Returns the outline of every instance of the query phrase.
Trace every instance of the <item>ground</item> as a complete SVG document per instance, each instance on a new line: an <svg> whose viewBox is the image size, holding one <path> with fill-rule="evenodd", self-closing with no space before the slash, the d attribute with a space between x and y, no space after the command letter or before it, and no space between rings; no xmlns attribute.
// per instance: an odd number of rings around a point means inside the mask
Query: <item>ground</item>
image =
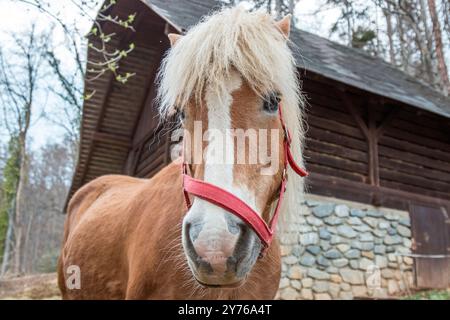
<svg viewBox="0 0 450 320"><path fill-rule="evenodd" d="M8 277L0 280L0 300L18 299L29 300L29 299L36 300L46 299L44 300L61 299L58 287L55 273L50 273L48 274L29 275L20 277Z"/></svg>
<svg viewBox="0 0 450 320"><path fill-rule="evenodd" d="M55 300L61 298L57 284L56 275L55 273L51 273L47 274L30 275L19 277L10 277L0 280L0 300L18 299L22 299L26 300L30 299L35 300ZM422 300L450 300L450 289L441 291L434 290L417 292L408 297L400 297L401 299Z"/></svg>

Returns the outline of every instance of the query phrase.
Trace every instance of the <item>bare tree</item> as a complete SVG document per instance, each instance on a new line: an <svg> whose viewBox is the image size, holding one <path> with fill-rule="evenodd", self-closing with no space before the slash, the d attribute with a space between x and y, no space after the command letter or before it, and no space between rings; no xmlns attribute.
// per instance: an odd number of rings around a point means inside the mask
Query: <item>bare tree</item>
<svg viewBox="0 0 450 320"><path fill-rule="evenodd" d="M87 81L92 81L100 77L107 72L112 72L116 80L122 83L126 83L130 77L135 75L131 73L122 74L119 70L119 63L123 59L134 49L134 43L129 43L128 48L120 50L114 47L112 49L108 44L116 37L115 33L107 33L104 29L104 25L108 24L113 24L129 30L135 31L133 24L136 17L136 13L130 14L126 17L112 16L111 13L118 0L111 0L101 1L102 5L97 13L96 9L99 3L99 0L63 0L72 5L77 10L76 14L85 18L93 24L92 28L86 36L94 41L88 42L88 47L99 54L101 58L95 61L86 61L87 65ZM77 38L83 35L73 31L73 27L61 18L58 10L53 7L51 0L14 0L32 6L48 16L61 27L72 42L72 46L78 50L75 51L76 57L76 62L81 65L81 61ZM93 93L88 93L88 97Z"/></svg>
<svg viewBox="0 0 450 320"><path fill-rule="evenodd" d="M396 65L396 57L394 43L394 32L393 27L392 16L390 12L390 6L388 3L386 9L382 8L386 21L386 30L388 39L389 47L389 60L391 64Z"/></svg>
<svg viewBox="0 0 450 320"><path fill-rule="evenodd" d="M28 174L29 178L25 191L27 197L24 205L28 213L27 218L24 222L26 226L25 249L23 253L24 257L24 269L26 273L41 272L54 272L62 238L64 215L62 215L66 196L70 185L74 165L72 152L74 148L70 146L71 140L67 139L61 143L52 143L45 145L38 151L30 153L29 168Z"/></svg>
<svg viewBox="0 0 450 320"><path fill-rule="evenodd" d="M331 9L340 9L341 13L330 29L330 34L339 36L338 41L349 46L367 51L373 55L380 56L411 75L446 94L450 91L449 77L446 59L450 55L448 43L450 42L450 0L373 0L369 1L361 0L323 0L318 6L316 13ZM277 16L288 13L293 13L295 5L299 1L256 0L244 2L251 5L255 8L264 8L269 12ZM223 1L229 4L237 4L238 0ZM378 12L384 14L384 21L379 20Z"/></svg>
<svg viewBox="0 0 450 320"><path fill-rule="evenodd" d="M447 18L449 13L444 10L450 8L448 1L442 1L441 6L444 9L441 15L437 13L435 1L415 0L372 0L377 7L381 8L386 18L386 31L389 49L388 59L392 64L397 64L405 71L433 87L440 90L445 94L448 89L446 82L448 78L448 69L446 72L445 59L445 53L446 49L442 37L442 30L445 30ZM436 49L436 43L440 43L438 46L441 50ZM441 30L440 19L444 26Z"/></svg>
<svg viewBox="0 0 450 320"><path fill-rule="evenodd" d="M426 0L420 0L420 6L419 4L420 10L420 16L423 28L423 32L425 37L425 44L427 47L427 49L431 54L432 50L432 37L429 25L427 2Z"/></svg>
<svg viewBox="0 0 450 320"><path fill-rule="evenodd" d="M25 213L23 207L23 196L27 175L27 137L31 123L31 119L34 108L39 79L41 75L42 67L45 56L44 44L48 41L48 35L38 34L33 24L26 34L20 35L16 34L11 36L12 52L6 53L0 50L0 84L2 92L1 107L11 138L11 143L16 144L17 156L16 164L18 173L15 189L15 194L9 209L12 224L8 226L9 239L5 247L4 264L12 263L12 272L17 273L22 272L22 253L25 235L22 220ZM8 261L11 251L13 260ZM12 236L15 243L10 242ZM10 63L12 58L15 64ZM7 268L3 267L3 271Z"/></svg>
<svg viewBox="0 0 450 320"><path fill-rule="evenodd" d="M45 117L51 122L64 129L65 133L72 143L70 145L75 148L75 157L78 150L79 134L82 112L83 100L83 84L85 72L84 68L85 64L81 58L80 48L77 42L68 40L61 44L48 43L46 47L46 53L45 58L51 75L51 79L47 87L48 91L58 98L58 113L53 109L51 113L45 113ZM59 45L64 45L69 51L73 59L73 68L68 69L64 66L56 53L57 49ZM75 38L77 31L75 27L70 30Z"/></svg>
<svg viewBox="0 0 450 320"><path fill-rule="evenodd" d="M450 1L444 0L442 0L441 3L442 10L441 10L443 14L443 28L446 33L447 33L449 39L450 37Z"/></svg>
<svg viewBox="0 0 450 320"><path fill-rule="evenodd" d="M441 87L444 93L448 95L450 91L450 83L449 79L447 66L445 60L442 36L440 23L437 12L435 0L428 0L429 10L433 26L433 31L436 55L438 63L438 69L441 82Z"/></svg>
<svg viewBox="0 0 450 320"><path fill-rule="evenodd" d="M269 13L274 15L278 19L279 19L288 14L294 14L295 5L300 1L298 0L255 0L251 1L239 0L223 0L223 2L228 5L236 5L240 2L245 2L251 5L255 9L265 9Z"/></svg>
<svg viewBox="0 0 450 320"><path fill-rule="evenodd" d="M5 149L3 145L1 143L0 146L0 261L1 261L3 254L3 249L5 238L7 227L7 215L2 208L5 201L5 196L3 192L2 193L4 182L4 169L6 162L7 158L7 154Z"/></svg>
<svg viewBox="0 0 450 320"><path fill-rule="evenodd" d="M434 71L432 53L430 49L431 37L429 31L425 5L425 1L403 1L405 2L399 1L399 8L402 9L411 27L415 33L415 41L421 53L423 68L428 78L427 82L433 86L437 83Z"/></svg>
<svg viewBox="0 0 450 320"><path fill-rule="evenodd" d="M49 91L60 99L59 112L45 113L46 118L63 129L74 143L70 144L78 149L79 132L83 101L93 96L96 92L84 92L84 81L94 81L107 72L112 72L119 83L126 83L133 73L120 73L119 63L134 49L134 43L129 43L127 47L120 50L109 44L115 40L116 34L104 31L105 24L113 24L134 31L133 24L137 13L124 16L113 16L112 12L117 0L100 1L96 0L61 0L75 9L74 16L81 17L93 25L88 33L84 34L78 29L75 21L71 22L63 18L52 0L12 0L31 6L49 18L53 25L48 28L60 27L66 36L64 43L58 43L48 42L46 58L53 80L48 87ZM56 52L63 46L71 58L72 69L65 68ZM96 60L85 60L87 47L98 54Z"/></svg>

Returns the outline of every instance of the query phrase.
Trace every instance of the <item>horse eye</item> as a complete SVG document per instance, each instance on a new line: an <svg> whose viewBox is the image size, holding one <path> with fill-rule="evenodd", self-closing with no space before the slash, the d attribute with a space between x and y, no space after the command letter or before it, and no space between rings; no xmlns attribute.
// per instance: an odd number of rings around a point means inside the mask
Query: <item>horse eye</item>
<svg viewBox="0 0 450 320"><path fill-rule="evenodd" d="M279 107L280 99L279 95L276 93L271 93L264 99L263 104L263 109L267 112L272 113L277 112Z"/></svg>

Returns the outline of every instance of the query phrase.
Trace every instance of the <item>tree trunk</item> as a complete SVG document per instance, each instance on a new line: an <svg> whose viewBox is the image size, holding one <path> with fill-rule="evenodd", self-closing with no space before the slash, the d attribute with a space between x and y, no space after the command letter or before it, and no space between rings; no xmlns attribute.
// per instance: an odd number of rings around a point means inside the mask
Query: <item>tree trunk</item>
<svg viewBox="0 0 450 320"><path fill-rule="evenodd" d="M22 266L22 262L23 246L24 245L23 238L24 237L22 216L22 196L24 192L26 172L26 152L25 145L26 133L22 132L19 137L20 151L20 167L18 183L16 195L14 229L15 227L15 239L14 262L12 271L16 274L20 274L23 270Z"/></svg>
<svg viewBox="0 0 450 320"><path fill-rule="evenodd" d="M428 20L427 7L426 0L420 0L420 7L421 19L423 23L424 27L424 31L426 39L426 44L429 52L432 52L432 35L428 24Z"/></svg>
<svg viewBox="0 0 450 320"><path fill-rule="evenodd" d="M15 206L16 200L15 202L15 197L13 197L8 212L8 226L5 241L3 259L0 272L0 276L4 276L7 271L10 263L11 253L13 243L12 242L13 238L14 224L14 218Z"/></svg>
<svg viewBox="0 0 450 320"><path fill-rule="evenodd" d="M388 8L383 10L384 16L385 14L387 29L387 33L389 45L389 52L390 62L392 65L396 65L395 48L394 50L393 36L392 19L390 11L390 6L388 3Z"/></svg>
<svg viewBox="0 0 450 320"><path fill-rule="evenodd" d="M268 0L267 3L267 11L269 14L272 13L272 0Z"/></svg>
<svg viewBox="0 0 450 320"><path fill-rule="evenodd" d="M403 24L404 23L403 18L399 15L397 15L398 34L400 46L401 66L404 71L407 71L407 69L409 65L409 59L406 48L404 27Z"/></svg>
<svg viewBox="0 0 450 320"><path fill-rule="evenodd" d="M33 251L31 250L30 249L29 245L29 241L31 238L31 232L34 221L34 210L31 210L28 220L26 231L26 233L24 237L24 241L22 257L22 264L22 268L26 273L30 273L32 268L32 260L29 253Z"/></svg>
<svg viewBox="0 0 450 320"><path fill-rule="evenodd" d="M284 0L276 0L275 9L276 18L277 20L281 19L282 15L282 1Z"/></svg>
<svg viewBox="0 0 450 320"><path fill-rule="evenodd" d="M346 0L345 2L345 17L347 25L348 41L348 45L349 47L353 47L353 27L352 20L350 16L350 6Z"/></svg>
<svg viewBox="0 0 450 320"><path fill-rule="evenodd" d="M294 5L294 0L289 0L289 5L288 7L289 13L293 15L294 13L295 3Z"/></svg>
<svg viewBox="0 0 450 320"><path fill-rule="evenodd" d="M12 271L16 274L19 274L23 272L23 255L24 237L22 215L23 214L22 203L27 174L26 144L26 140L31 118L31 103L33 95L33 87L30 85L30 93L29 95L30 99L24 108L25 113L24 116L24 125L19 135L19 152L20 168L16 193L15 214L14 228L15 228L15 239L14 262Z"/></svg>
<svg viewBox="0 0 450 320"><path fill-rule="evenodd" d="M426 38L420 27L418 22L415 18L414 12L410 11L411 12L405 12L407 19L408 24L414 32L415 37L414 38L418 49L419 49L421 56L423 68L425 73L427 77L426 78L428 82L431 86L436 86L436 80L433 71L431 53L428 49Z"/></svg>
<svg viewBox="0 0 450 320"><path fill-rule="evenodd" d="M440 77L440 85L445 95L449 96L448 95L450 91L450 83L449 79L447 66L445 61L442 37L440 24L436 8L435 0L428 0L428 4L431 18L433 26L433 31L435 47L436 55L438 63L438 70Z"/></svg>

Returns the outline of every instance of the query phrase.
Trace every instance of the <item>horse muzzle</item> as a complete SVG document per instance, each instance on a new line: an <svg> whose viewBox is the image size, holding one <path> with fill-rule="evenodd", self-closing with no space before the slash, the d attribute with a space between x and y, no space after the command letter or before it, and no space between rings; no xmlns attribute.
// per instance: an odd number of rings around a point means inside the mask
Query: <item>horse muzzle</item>
<svg viewBox="0 0 450 320"><path fill-rule="evenodd" d="M219 213L215 211L214 215L222 215L224 223L217 223L217 221L209 221L201 214L194 218L188 214L183 223L183 244L190 268L197 282L205 286L212 287L237 287L243 284L256 261L262 246L259 238L254 231L238 218L228 212L224 211Z"/></svg>

